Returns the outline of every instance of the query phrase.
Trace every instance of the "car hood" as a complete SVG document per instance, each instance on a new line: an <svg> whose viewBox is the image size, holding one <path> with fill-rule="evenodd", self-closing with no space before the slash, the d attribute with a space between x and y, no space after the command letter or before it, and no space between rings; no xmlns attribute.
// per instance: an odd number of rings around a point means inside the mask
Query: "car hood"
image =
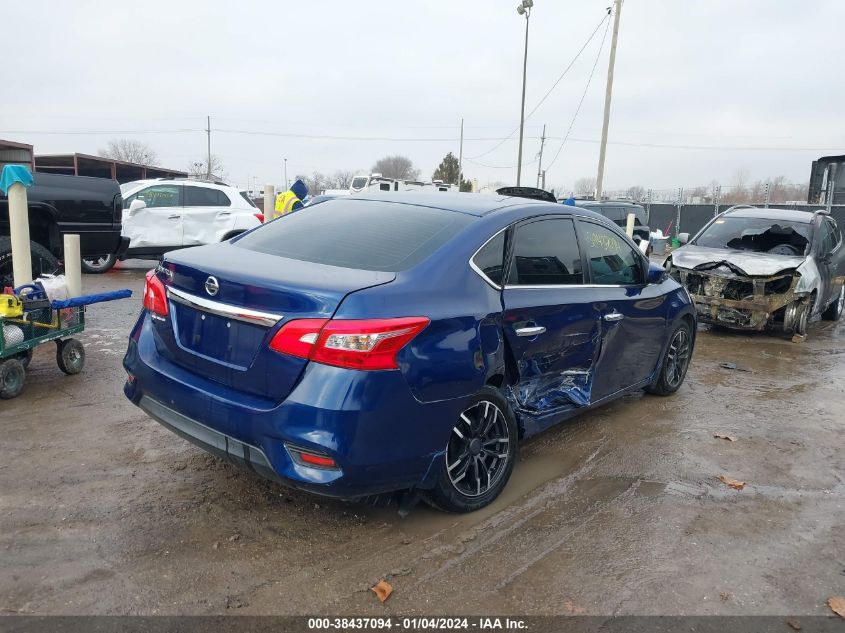
<svg viewBox="0 0 845 633"><path fill-rule="evenodd" d="M672 252L671 257L673 266L689 269L701 268L705 269L723 264L727 265L738 274L749 276L771 276L788 269L795 269L805 261L805 256L795 256L775 255L736 250L701 247L694 245L686 245Z"/></svg>

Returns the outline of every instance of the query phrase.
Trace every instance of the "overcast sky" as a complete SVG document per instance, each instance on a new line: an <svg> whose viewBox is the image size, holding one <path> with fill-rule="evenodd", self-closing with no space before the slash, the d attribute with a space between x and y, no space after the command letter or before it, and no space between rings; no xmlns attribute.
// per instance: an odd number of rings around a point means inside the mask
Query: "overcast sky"
<svg viewBox="0 0 845 633"><path fill-rule="evenodd" d="M428 177L448 150L457 155L460 119L465 118L464 173L481 181L516 182L517 135L491 150L518 126L525 22L515 11L517 0L419 0L415 2L326 0L258 2L58 1L3 2L4 85L0 92L0 138L35 144L36 153L94 153L112 138L127 137L150 143L166 167L183 169L206 154L205 115L212 116L212 151L223 159L230 180L244 188L249 177L281 184L284 157L288 158L288 174L347 169L366 171L383 154L405 153ZM659 189L730 181L737 169L747 169L752 180L784 175L792 182L807 181L811 160L825 154L845 152L845 128L842 121L845 3L840 0L626 0L622 11L605 182L609 189L638 185ZM573 66L526 125L523 185L536 182L540 130L547 124L546 166L559 150L597 59L597 66L569 138L548 170L547 185L570 187L579 177L595 175L610 41L603 24ZM536 0L530 24L526 113L533 109L603 20L610 0Z"/></svg>

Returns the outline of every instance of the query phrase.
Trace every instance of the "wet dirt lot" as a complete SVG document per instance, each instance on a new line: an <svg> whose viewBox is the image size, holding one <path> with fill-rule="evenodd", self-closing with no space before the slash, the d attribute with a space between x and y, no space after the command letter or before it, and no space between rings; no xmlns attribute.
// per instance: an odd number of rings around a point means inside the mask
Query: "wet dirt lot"
<svg viewBox="0 0 845 633"><path fill-rule="evenodd" d="M90 308L84 335L88 362L82 375L67 378L56 369L52 344L36 351L22 396L0 403L0 613L77 614L705 614L829 614L825 599L845 592L845 326L816 324L804 344L766 335L747 336L701 329L688 380L674 398L635 394L569 422L524 443L513 477L501 498L486 510L463 516L441 514L421 505L403 520L394 511L328 500L271 484L208 455L152 421L123 397L121 360L127 334L139 310L145 264L133 262L106 275L85 277L85 291L131 287L136 298ZM386 577L395 591L383 606L367 588ZM722 474L748 483L742 491L732 490L715 478ZM712 437L715 432L737 437L735 443ZM722 362L736 363L738 370L719 367Z"/></svg>

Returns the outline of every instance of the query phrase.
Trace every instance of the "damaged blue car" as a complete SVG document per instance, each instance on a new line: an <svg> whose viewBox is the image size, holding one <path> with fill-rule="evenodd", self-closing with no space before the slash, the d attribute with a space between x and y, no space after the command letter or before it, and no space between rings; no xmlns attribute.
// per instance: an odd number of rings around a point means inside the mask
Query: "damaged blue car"
<svg viewBox="0 0 845 633"><path fill-rule="evenodd" d="M668 396L681 386L691 359L696 335L696 313L688 292L660 266L650 262L616 224L589 210L512 197L465 194L391 193L343 197L302 209L225 242L172 252L147 276L143 311L133 329L125 359L127 397L157 421L189 441L273 480L323 495L352 498L399 494L406 506L420 496L436 507L456 513L476 510L492 502L504 488L515 465L519 441L554 424L637 389Z"/></svg>

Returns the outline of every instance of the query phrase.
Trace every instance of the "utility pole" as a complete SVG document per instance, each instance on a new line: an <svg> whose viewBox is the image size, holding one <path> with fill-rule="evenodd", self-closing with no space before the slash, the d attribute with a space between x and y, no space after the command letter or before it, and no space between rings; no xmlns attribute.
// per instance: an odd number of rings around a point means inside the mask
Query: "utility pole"
<svg viewBox="0 0 845 633"><path fill-rule="evenodd" d="M209 181L211 178L211 137L210 120L210 116L207 116L207 173L206 177Z"/></svg>
<svg viewBox="0 0 845 633"><path fill-rule="evenodd" d="M544 123L541 139L541 145L539 155L539 160L537 178L537 187L540 188L541 178L543 174L542 165L543 150L544 146L546 125Z"/></svg>
<svg viewBox="0 0 845 633"><path fill-rule="evenodd" d="M289 189L289 185L287 175L287 158L284 158L284 171L285 185L287 191Z"/></svg>
<svg viewBox="0 0 845 633"><path fill-rule="evenodd" d="M596 200L601 200L602 193L607 140L609 123L615 60L618 35L622 4L623 0L615 0L615 12L614 25L610 53L604 110L602 133L600 147L600 152L596 184Z"/></svg>
<svg viewBox="0 0 845 633"><path fill-rule="evenodd" d="M459 157L458 185L458 189L460 192L462 181L462 150L463 146L464 124L464 120L462 117L461 122L460 134Z"/></svg>

